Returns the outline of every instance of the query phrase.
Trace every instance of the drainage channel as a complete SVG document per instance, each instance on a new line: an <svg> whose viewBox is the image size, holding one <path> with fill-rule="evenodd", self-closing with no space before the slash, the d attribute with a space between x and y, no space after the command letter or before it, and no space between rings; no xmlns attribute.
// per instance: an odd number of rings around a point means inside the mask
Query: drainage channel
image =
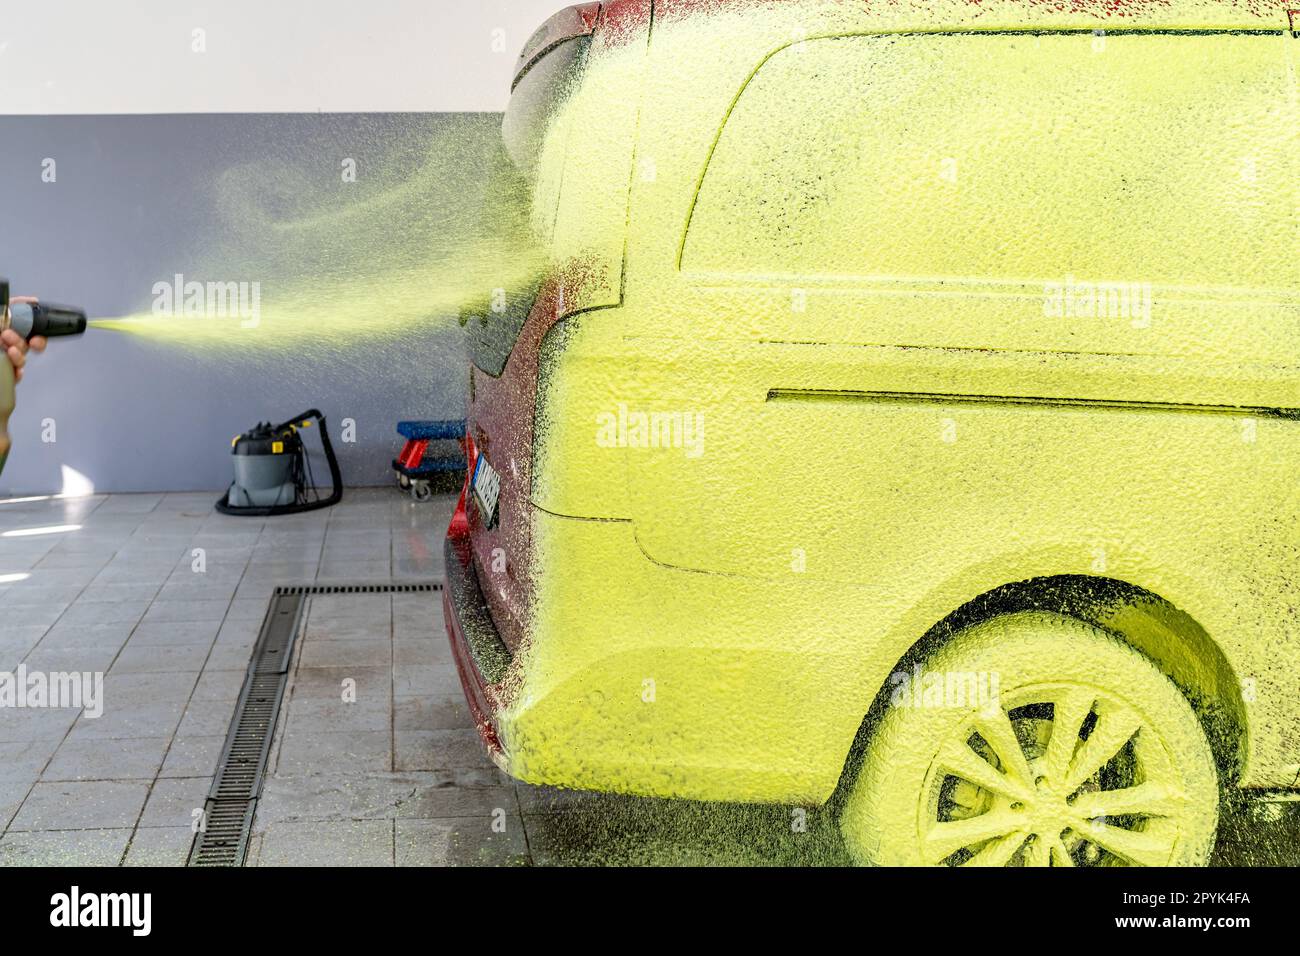
<svg viewBox="0 0 1300 956"><path fill-rule="evenodd" d="M297 585L277 587L272 595L204 808L203 827L194 837L187 866L236 867L244 864L258 797L262 790L270 748L287 682L293 646L304 624L304 612L311 595L331 595L432 592L441 590L441 583Z"/></svg>

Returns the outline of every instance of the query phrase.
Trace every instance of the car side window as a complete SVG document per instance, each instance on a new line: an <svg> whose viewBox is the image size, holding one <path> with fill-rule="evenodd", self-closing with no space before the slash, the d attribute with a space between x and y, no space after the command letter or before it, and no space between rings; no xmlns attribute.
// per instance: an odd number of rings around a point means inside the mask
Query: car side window
<svg viewBox="0 0 1300 956"><path fill-rule="evenodd" d="M720 133L700 187L683 245L681 266L687 272L763 277L815 276L918 280L970 279L1038 283L1074 276L1091 279L1132 278L1160 285L1295 290L1300 273L1297 239L1297 99L1277 37L1216 33L1110 35L1073 32L1047 35L981 34L854 36L805 41L775 53L752 76Z"/></svg>

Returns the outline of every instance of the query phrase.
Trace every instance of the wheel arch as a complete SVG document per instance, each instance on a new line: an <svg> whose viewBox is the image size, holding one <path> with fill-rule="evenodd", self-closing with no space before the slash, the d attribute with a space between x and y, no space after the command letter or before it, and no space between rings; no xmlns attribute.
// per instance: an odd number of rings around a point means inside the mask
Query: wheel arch
<svg viewBox="0 0 1300 956"><path fill-rule="evenodd" d="M1047 611L1074 618L1103 629L1136 649L1159 667L1187 698L1207 735L1223 782L1236 781L1245 765L1249 744L1249 729L1241 684L1221 647L1193 617L1152 592L1117 579L1087 575L1065 574L1028 579L999 586L967 601L930 627L897 661L889 674L910 670L965 629L996 617L1026 611ZM857 732L830 803L840 805L854 779L874 729L890 698L890 681L885 678Z"/></svg>

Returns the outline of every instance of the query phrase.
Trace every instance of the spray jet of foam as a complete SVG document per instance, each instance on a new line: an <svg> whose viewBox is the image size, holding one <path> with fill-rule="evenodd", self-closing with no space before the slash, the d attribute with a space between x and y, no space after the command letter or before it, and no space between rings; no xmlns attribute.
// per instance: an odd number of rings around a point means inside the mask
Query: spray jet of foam
<svg viewBox="0 0 1300 956"><path fill-rule="evenodd" d="M93 320L93 326L198 348L246 347L254 334L259 348L346 347L360 338L396 338L429 327L452 328L466 304L491 298L495 289L512 291L532 285L543 266L543 255L529 228L529 198L502 147L496 117L461 117L431 135L427 128L387 129L385 156L350 182L345 165L341 181L326 188L306 177L298 163L280 161L243 164L226 170L211 188L215 240L196 266L171 270L151 286L151 302L132 315Z"/></svg>

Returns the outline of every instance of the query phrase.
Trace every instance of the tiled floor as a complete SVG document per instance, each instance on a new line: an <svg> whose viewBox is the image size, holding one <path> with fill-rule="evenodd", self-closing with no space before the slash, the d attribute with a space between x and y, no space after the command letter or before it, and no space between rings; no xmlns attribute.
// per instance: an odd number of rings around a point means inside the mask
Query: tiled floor
<svg viewBox="0 0 1300 956"><path fill-rule="evenodd" d="M441 538L455 503L452 495L419 505L392 489L350 490L339 507L307 515L266 519L224 517L212 512L213 493L0 501L0 671L104 671L104 715L94 719L70 709L0 709L0 864L181 864L189 848L195 814L203 804L271 591L279 583L436 580L442 576ZM807 833L788 847L789 810L722 808L554 792L517 784L492 767L477 739L457 681L435 594L314 596L296 654L250 849L250 864L411 865L707 860L783 859L806 852Z"/></svg>
<svg viewBox="0 0 1300 956"><path fill-rule="evenodd" d="M264 519L224 517L212 512L213 494L97 496L77 499L0 500L0 671L103 671L105 711L96 719L73 709L0 709L0 864L183 864L272 589L288 583L435 580L442 576L441 541L455 497L417 504L394 489L349 490L342 505L314 514ZM251 865L423 865L539 863L846 863L829 813L809 808L723 806L555 792L515 783L493 768L480 747L456 678L435 594L313 596L297 647L248 857ZM1251 822L1226 840L1222 863L1294 862L1300 827L1292 812L1267 823Z"/></svg>
<svg viewBox="0 0 1300 956"><path fill-rule="evenodd" d="M0 862L98 863L181 862L189 845L194 811L202 805L271 590L276 584L336 580L431 580L441 576L439 541L451 510L449 500L419 506L387 489L355 491L336 509L300 516L265 519L223 517L212 512L213 494L98 496L77 499L11 500L0 503L0 671L98 671L104 673L104 712L98 719L71 709L3 709L0 714ZM354 672L390 675L395 622L414 631L422 619L422 641L431 648L437 623L431 598L425 610L408 607L341 608L333 625L322 607L313 608L310 634L330 638L311 645L289 718L310 731L291 735L277 762L287 773L311 771L336 743L358 751L351 766L391 770L393 746L387 726L381 740L349 736L366 698L350 711L312 710L310 679L320 665L364 664ZM395 682L385 676L384 707L387 711L391 683L400 688L411 677L399 671ZM375 648L374 659L357 660L357 650Z"/></svg>

